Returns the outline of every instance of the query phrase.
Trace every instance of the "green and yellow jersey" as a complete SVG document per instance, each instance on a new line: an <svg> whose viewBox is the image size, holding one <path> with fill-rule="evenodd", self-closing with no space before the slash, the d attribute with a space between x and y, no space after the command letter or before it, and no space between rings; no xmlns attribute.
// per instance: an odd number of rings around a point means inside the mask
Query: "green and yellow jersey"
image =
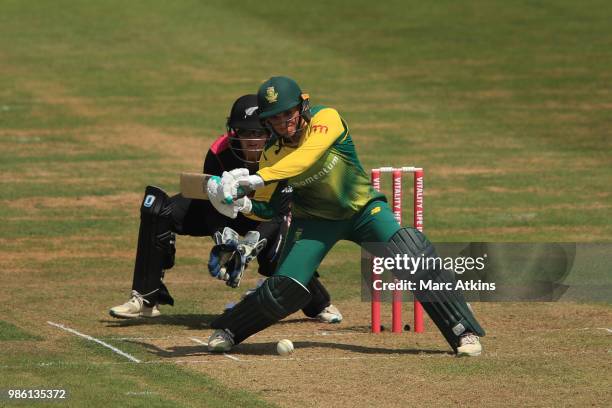
<svg viewBox="0 0 612 408"><path fill-rule="evenodd" d="M335 109L319 106L311 108L312 118L302 136L297 148L282 145L280 149L273 139L264 150L260 163L260 170L256 173L267 183L263 191L256 193L255 200L259 200L260 194L269 196L270 184L286 179L293 190L293 215L298 218L320 218L332 220L341 220L350 218L372 200L378 198L385 200L384 195L375 191L371 186L370 181L359 160L347 126Z"/></svg>
<svg viewBox="0 0 612 408"><path fill-rule="evenodd" d="M251 213L244 215L249 218L258 221L266 221L270 220L276 216L280 216L287 215L291 208L292 195L289 187L287 181L281 181L281 182L269 184L260 189L256 190L251 199L252 205Z"/></svg>

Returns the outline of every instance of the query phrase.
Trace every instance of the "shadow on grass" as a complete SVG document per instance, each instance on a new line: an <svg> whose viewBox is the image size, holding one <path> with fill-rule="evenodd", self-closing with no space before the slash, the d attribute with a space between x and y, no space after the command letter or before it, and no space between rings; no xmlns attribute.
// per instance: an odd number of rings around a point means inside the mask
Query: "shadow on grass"
<svg viewBox="0 0 612 408"><path fill-rule="evenodd" d="M112 318L99 320L100 323L106 324L106 327L116 328L119 327L127 327L151 325L183 326L189 329L195 330L210 329L210 323L221 314L180 314L168 315L170 314L152 318L143 317L131 319ZM276 325L294 324L301 323L316 322L316 320L305 318L299 318L284 320L276 323Z"/></svg>
<svg viewBox="0 0 612 408"><path fill-rule="evenodd" d="M317 320L312 318L303 317L301 318L287 318L275 323L275 326L280 326L289 324L304 323L311 323L315 322L316 323L321 323ZM298 313L300 312L295 312Z"/></svg>
<svg viewBox="0 0 612 408"><path fill-rule="evenodd" d="M193 356L199 356L214 355L210 353L205 345L183 346L171 346L165 349L149 343L131 340L128 343L134 344L140 346L148 352L158 357L165 358L175 358Z"/></svg>
<svg viewBox="0 0 612 408"><path fill-rule="evenodd" d="M394 349L365 346L351 344L331 342L309 341L297 341L293 343L297 350L302 350L310 348L318 348L347 351L359 355L431 355L454 355L451 351L407 348ZM172 346L165 348L161 348L153 344L140 341L129 341L130 343L138 345L158 357L165 358L175 358L214 355L220 355L217 353L212 353L207 350L207 346L203 345L183 346ZM277 342L266 342L264 343L244 343L237 346L231 351L230 355L259 356L277 356L276 347ZM322 356L321 359L349 357L345 355L340 356Z"/></svg>
<svg viewBox="0 0 612 408"><path fill-rule="evenodd" d="M393 354L402 355L442 355L446 354L453 355L451 351L424 349L405 348L393 349L358 345L334 342L310 341L295 341L293 343L296 350L311 348L320 348L347 351L358 354L365 354L369 355L376 354L389 355ZM239 354L250 355L277 355L276 350L276 342L267 342L265 343L251 343L241 344L232 350L232 354L241 355Z"/></svg>
<svg viewBox="0 0 612 408"><path fill-rule="evenodd" d="M131 319L112 319L114 318L100 320L100 323L106 324L106 327L116 328L119 327L128 327L150 325L181 326L191 330L197 330L210 329L210 323L219 315L215 314L176 314L174 315L164 315L153 318L146 318L146 317Z"/></svg>
<svg viewBox="0 0 612 408"><path fill-rule="evenodd" d="M367 333L371 333L371 326L369 325L354 325L352 326L342 326L341 329L344 332Z"/></svg>

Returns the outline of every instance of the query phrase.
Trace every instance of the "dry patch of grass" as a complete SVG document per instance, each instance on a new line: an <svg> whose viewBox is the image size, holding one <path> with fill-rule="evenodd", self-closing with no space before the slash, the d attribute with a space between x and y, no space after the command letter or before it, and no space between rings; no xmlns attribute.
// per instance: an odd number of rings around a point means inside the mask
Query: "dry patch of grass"
<svg viewBox="0 0 612 408"><path fill-rule="evenodd" d="M174 160L178 159L186 164L195 163L201 166L204 156L213 139L206 140L200 137L181 134L171 134L161 130L143 125L137 124L125 124L111 127L103 133L97 132L87 135L87 139L95 146L102 148L109 145L120 146L127 146L145 151L160 153L164 156Z"/></svg>
<svg viewBox="0 0 612 408"><path fill-rule="evenodd" d="M34 102L38 102L44 104L52 106L60 105L66 107L76 116L88 118L92 118L100 115L99 107L94 106L94 101L88 98L78 97L70 94L68 90L59 83L47 81L28 80L21 83L25 90L26 90L34 95Z"/></svg>
<svg viewBox="0 0 612 408"><path fill-rule="evenodd" d="M489 335L482 339L486 351L479 359L458 359L449 354L449 348L428 319L425 334L393 334L385 331L380 335L367 334L369 303L347 301L337 304L345 314L345 321L339 325L326 325L303 319L299 312L285 321L254 336L233 350L231 355L239 361L220 355L211 355L206 348L189 339L193 337L205 341L210 331L175 330L169 338L134 340L147 350L150 358L181 362L218 379L226 384L240 384L249 390L263 394L266 399L287 407L320 406L334 396L335 405L363 407L375 405L398 407L407 405L443 406L468 402L484 406L496 406L507 399L532 406L548 406L559 403L566 405L601 402L606 396L603 386L606 380L596 372L604 368L609 357L606 342L610 334L596 327L612 327L612 313L609 308L595 305L483 303L474 305ZM294 343L297 351L289 357L276 356L275 343L282 338L290 338ZM383 322L390 322L386 304Z"/></svg>
<svg viewBox="0 0 612 408"><path fill-rule="evenodd" d="M123 209L128 206L137 208L143 195L136 193L122 193L113 195L97 196L61 197L50 197L46 196L26 198L11 200L0 200L1 204L10 208L20 209L27 213L33 211L48 209L63 209L70 208L76 210L84 210L89 209L102 210Z"/></svg>

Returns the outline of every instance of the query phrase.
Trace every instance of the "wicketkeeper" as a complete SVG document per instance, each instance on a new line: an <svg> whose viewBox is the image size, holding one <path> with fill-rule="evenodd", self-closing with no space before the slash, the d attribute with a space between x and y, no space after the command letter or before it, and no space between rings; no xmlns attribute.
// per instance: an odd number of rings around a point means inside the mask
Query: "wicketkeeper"
<svg viewBox="0 0 612 408"><path fill-rule="evenodd" d="M425 236L414 228L401 227L396 221L384 195L374 190L359 160L347 125L335 109L322 106L309 107L309 96L303 93L296 82L286 77L272 77L260 86L258 93L259 118L272 135L263 152L259 170L255 173L241 169L224 174L220 187L227 203L215 204L218 208L231 207L232 197L237 197L238 187L258 191L265 191L269 185L286 180L293 189L293 218L279 267L252 295L246 297L231 310L227 311L213 321L211 326L216 329L209 339L208 346L211 351L227 351L240 342L298 310L310 301L312 295L307 286L320 262L337 241L344 239L360 244L367 242L388 243L393 255L416 257L422 255L435 257L435 250ZM479 356L482 348L478 337L486 334L468 307L462 293L455 291L432 293L428 291L416 291L415 296L423 302L423 307L457 355ZM398 276L403 279L449 282L454 279L450 271L421 269L411 276Z"/></svg>
<svg viewBox="0 0 612 408"><path fill-rule="evenodd" d="M250 213L252 208L260 206L258 201L252 201L247 197L238 200L222 214L215 210L210 201L185 198L180 194L169 197L162 189L152 186L146 187L140 212L141 217L131 296L127 303L109 309L110 316L119 318L156 317L160 315L159 305L168 304L173 305L174 301L163 281L165 271L174 266L176 234L194 236L214 236L216 245L211 252L210 270L212 275L225 279L230 286L237 286L248 261L257 254L260 275L270 276L276 268L291 218L291 190L286 183L279 183L260 197L265 200L268 211L260 212L258 216ZM206 154L203 169L204 173L215 175L238 168L245 168L255 173L258 169L258 163L269 134L257 117L257 95L246 95L237 99L233 105L227 123L227 132L216 140ZM342 315L330 302L330 295L315 275L306 285L315 295L302 309L308 317L317 318L323 322L336 323L342 321ZM255 242L250 245L224 230L251 237L257 235Z"/></svg>

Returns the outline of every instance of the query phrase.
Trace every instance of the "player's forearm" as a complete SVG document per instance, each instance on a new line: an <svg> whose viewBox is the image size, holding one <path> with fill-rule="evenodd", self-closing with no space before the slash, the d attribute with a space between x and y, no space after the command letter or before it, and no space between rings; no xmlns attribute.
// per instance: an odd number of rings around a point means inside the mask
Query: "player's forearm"
<svg viewBox="0 0 612 408"><path fill-rule="evenodd" d="M260 218L265 220L269 220L273 218L277 214L277 210L274 206L267 202L261 201L251 200L252 205L251 214L253 214Z"/></svg>
<svg viewBox="0 0 612 408"><path fill-rule="evenodd" d="M286 183L279 183L281 184L268 185L262 190L257 190L254 199L252 199L252 208L251 213L262 219L269 220L279 215L286 215L290 212L291 190Z"/></svg>

